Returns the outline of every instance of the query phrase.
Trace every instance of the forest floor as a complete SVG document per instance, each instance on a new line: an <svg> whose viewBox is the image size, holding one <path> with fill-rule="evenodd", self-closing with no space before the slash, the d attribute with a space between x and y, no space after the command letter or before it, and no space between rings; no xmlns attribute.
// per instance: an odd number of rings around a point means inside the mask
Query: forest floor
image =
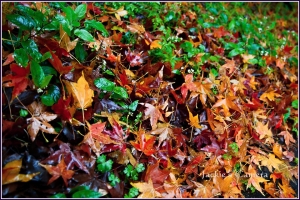
<svg viewBox="0 0 300 200"><path fill-rule="evenodd" d="M298 197L298 7L298 3L232 2L215 3L203 2L110 2L102 3L56 2L17 3L3 2L2 10L2 198L9 198L155 198L230 198L291 198Z"/></svg>

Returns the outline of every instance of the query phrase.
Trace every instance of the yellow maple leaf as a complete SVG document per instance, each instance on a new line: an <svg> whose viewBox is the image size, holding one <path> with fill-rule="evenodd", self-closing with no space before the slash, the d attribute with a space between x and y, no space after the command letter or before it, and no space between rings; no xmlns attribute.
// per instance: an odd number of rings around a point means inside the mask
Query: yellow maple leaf
<svg viewBox="0 0 300 200"><path fill-rule="evenodd" d="M256 131L259 135L259 139L261 139L265 138L266 140L266 142L273 143L274 143L273 135L271 130L268 127L268 123L264 125L262 122L258 121L256 124L255 131L256 129Z"/></svg>
<svg viewBox="0 0 300 200"><path fill-rule="evenodd" d="M68 81L65 80L64 82L66 85L67 89L72 95L75 101L75 107L78 108L84 109L91 106L93 101L94 93L95 92L91 89L90 89L89 85L84 76L84 74L82 71L82 76L78 79L77 83Z"/></svg>
<svg viewBox="0 0 300 200"><path fill-rule="evenodd" d="M263 157L266 158L262 160L261 163L262 166L266 166L271 173L272 171L272 167L279 171L280 167L280 165L284 165L284 162L274 157L276 156L273 154L269 154L268 157Z"/></svg>
<svg viewBox="0 0 300 200"><path fill-rule="evenodd" d="M253 166L251 164L248 169L248 172L245 173L251 177L248 180L247 188L251 186L251 185L255 187L259 192L261 192L262 195L264 195L262 191L261 187L259 183L262 182L267 182L267 180L262 177L260 177L255 169L255 168L251 167Z"/></svg>
<svg viewBox="0 0 300 200"><path fill-rule="evenodd" d="M275 99L275 97L281 97L281 95L277 93L273 92L275 91L269 91L271 92L266 92L261 95L259 99L265 102L267 102L267 98L269 101L274 101Z"/></svg>
<svg viewBox="0 0 300 200"><path fill-rule="evenodd" d="M65 49L68 52L72 51L76 46L77 44L78 38L71 42L70 38L64 30L63 29L61 24L60 26L60 36L61 40L60 43L60 47Z"/></svg>
<svg viewBox="0 0 300 200"><path fill-rule="evenodd" d="M186 108L188 108L189 116L190 125L193 127L198 128L202 128L200 124L199 123L199 119L198 114L194 116L193 115L190 111L188 107Z"/></svg>
<svg viewBox="0 0 300 200"><path fill-rule="evenodd" d="M153 183L151 179L149 179L148 183L144 182L131 183L132 186L138 189L141 194L137 197L140 198L150 198L161 197L161 194L155 190L154 185L153 187Z"/></svg>

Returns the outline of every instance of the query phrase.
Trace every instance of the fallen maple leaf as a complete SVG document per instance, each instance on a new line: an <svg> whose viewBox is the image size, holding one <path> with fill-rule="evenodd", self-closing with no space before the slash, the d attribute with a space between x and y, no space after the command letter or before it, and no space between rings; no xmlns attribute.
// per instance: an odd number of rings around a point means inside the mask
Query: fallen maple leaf
<svg viewBox="0 0 300 200"><path fill-rule="evenodd" d="M193 115L190 111L188 107L187 107L189 115L189 121L190 121L189 123L192 127L199 128L199 129L202 128L199 122L199 119L198 114L194 116Z"/></svg>
<svg viewBox="0 0 300 200"><path fill-rule="evenodd" d="M63 158L57 166L47 165L39 164L43 167L48 171L48 173L52 175L48 182L48 186L50 184L61 176L63 179L66 186L68 186L68 180L71 179L75 172L72 170L68 170L66 169L66 165Z"/></svg>
<svg viewBox="0 0 300 200"><path fill-rule="evenodd" d="M29 83L28 74L29 76L30 70L30 65L29 65L26 67L21 67L14 63L13 62L10 66L10 67L12 74L9 74L5 76L2 78L3 86L4 87L14 87L12 92L12 96L11 101L15 99L19 94L25 90Z"/></svg>
<svg viewBox="0 0 300 200"><path fill-rule="evenodd" d="M266 92L261 95L259 99L265 102L267 102L267 98L269 101L274 101L275 99L275 97L281 97L281 95L272 90L273 91Z"/></svg>
<svg viewBox="0 0 300 200"><path fill-rule="evenodd" d="M68 97L65 101L62 96L53 106L52 104L52 110L53 108L54 112L60 116L62 120L67 121L71 119L72 118L71 111L70 113L71 108L69 106L71 99L71 97Z"/></svg>
<svg viewBox="0 0 300 200"><path fill-rule="evenodd" d="M145 134L143 130L140 130L137 134L137 140L135 141L130 141L130 142L137 150L142 151L145 155L150 156L156 151L153 146L155 142L156 138L157 137L153 137L155 136Z"/></svg>
<svg viewBox="0 0 300 200"><path fill-rule="evenodd" d="M7 55L6 61L1 65L3 66L7 65L14 61L14 53L9 53L11 54Z"/></svg>
<svg viewBox="0 0 300 200"><path fill-rule="evenodd" d="M90 88L88 82L85 80L83 70L82 72L82 76L78 79L77 83L64 80L64 82L66 85L68 91L73 95L75 102L75 106L76 108L80 108L83 110L88 107L92 105L94 95L94 91L91 89Z"/></svg>
<svg viewBox="0 0 300 200"><path fill-rule="evenodd" d="M154 49L157 48L161 49L161 45L159 44L160 40L156 40L152 41L150 45L150 49Z"/></svg>
<svg viewBox="0 0 300 200"><path fill-rule="evenodd" d="M58 134L52 126L52 125L48 123L48 122L53 120L57 118L57 115L44 111L47 108L39 102L38 104L35 100L33 103L28 106L29 111L32 113L32 117L27 119L27 121L29 122L29 126L28 124L27 129L32 141L34 141L39 130L40 130L43 132L51 134Z"/></svg>
<svg viewBox="0 0 300 200"><path fill-rule="evenodd" d="M279 171L280 169L280 165L284 165L284 162L274 157L276 156L273 154L269 154L268 157L263 157L265 158L261 161L261 165L264 166L266 166L270 172L274 171L272 169L272 167Z"/></svg>
<svg viewBox="0 0 300 200"><path fill-rule="evenodd" d="M22 165L22 159L18 159L20 160L14 160L10 162L7 163L2 169L2 185L20 181L22 182L26 182L30 181L33 177L39 174L40 172L29 174L20 174L20 172Z"/></svg>
<svg viewBox="0 0 300 200"><path fill-rule="evenodd" d="M145 113L144 119L146 119L150 118L150 123L152 127L152 130L155 130L157 127L157 121L159 120L163 122L165 122L165 121L161 113L157 107L152 105L148 103L140 103L140 104L145 106L146 107L147 107L144 113Z"/></svg>
<svg viewBox="0 0 300 200"><path fill-rule="evenodd" d="M250 177L247 184L247 188L249 188L251 185L255 187L257 191L258 190L263 196L265 196L263 192L262 191L261 187L259 183L263 182L267 182L267 180L259 176L256 170L251 166L253 165L249 165L248 172L246 172Z"/></svg>
<svg viewBox="0 0 300 200"><path fill-rule="evenodd" d="M252 64L248 62L250 60L254 58L255 58L255 56L250 54L241 54L241 56L243 59L243 63L247 63Z"/></svg>
<svg viewBox="0 0 300 200"><path fill-rule="evenodd" d="M159 123L158 126L158 128L153 131L151 131L151 134L155 135L159 135L159 140L158 147L159 147L161 143L165 140L171 135L173 134L173 132L171 128L170 129L170 124L168 123L162 123L164 124Z"/></svg>
<svg viewBox="0 0 300 200"><path fill-rule="evenodd" d="M48 48L50 52L52 57L47 60L52 64L52 65L59 73L60 74L66 74L71 71L73 67L71 66L63 66L61 61L58 56L54 53Z"/></svg>
<svg viewBox="0 0 300 200"><path fill-rule="evenodd" d="M283 131L278 134L279 135L284 136L285 143L287 147L288 148L289 148L290 142L295 143L296 143L296 140L294 139L292 133L291 135L289 131Z"/></svg>
<svg viewBox="0 0 300 200"><path fill-rule="evenodd" d="M161 194L154 189L153 183L151 179L149 179L148 184L147 182L143 182L131 183L133 182L129 183L134 187L138 189L142 194L139 195L138 198L150 198L161 197Z"/></svg>
<svg viewBox="0 0 300 200"><path fill-rule="evenodd" d="M264 125L262 122L258 121L257 122L255 128L256 131L259 135L259 139L261 139L266 138L270 143L274 143L273 135L271 130L268 127L268 123Z"/></svg>

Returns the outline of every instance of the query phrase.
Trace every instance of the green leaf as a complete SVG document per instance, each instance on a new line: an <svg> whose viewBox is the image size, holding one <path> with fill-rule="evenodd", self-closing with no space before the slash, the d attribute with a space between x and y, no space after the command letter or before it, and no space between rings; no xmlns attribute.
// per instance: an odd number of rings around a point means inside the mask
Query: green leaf
<svg viewBox="0 0 300 200"><path fill-rule="evenodd" d="M27 17L17 14L13 14L11 15L7 15L6 18L11 22L19 27L20 29L25 30L32 30L36 25L35 21L29 17Z"/></svg>
<svg viewBox="0 0 300 200"><path fill-rule="evenodd" d="M42 68L36 61L32 60L31 63L31 68L30 68L32 76L32 79L34 83L37 87L42 88L46 87L49 83L52 77L52 75L47 75L46 78L44 72Z"/></svg>
<svg viewBox="0 0 300 200"><path fill-rule="evenodd" d="M115 76L115 74L110 70L105 70L103 73L108 75Z"/></svg>
<svg viewBox="0 0 300 200"><path fill-rule="evenodd" d="M67 21L69 22L71 26L76 26L76 27L80 25L78 21L77 22L78 18L73 9L69 6L62 8L63 12L65 12Z"/></svg>
<svg viewBox="0 0 300 200"><path fill-rule="evenodd" d="M43 23L47 21L46 17L45 16L42 12L38 11L35 11L28 7L21 5L17 5L15 8L21 12L24 16L28 16L29 15L35 22L38 27L42 27Z"/></svg>
<svg viewBox="0 0 300 200"><path fill-rule="evenodd" d="M137 172L139 172L139 173L144 171L145 169L144 165L141 163L139 163L136 167Z"/></svg>
<svg viewBox="0 0 300 200"><path fill-rule="evenodd" d="M191 51L193 48L193 44L190 42L187 41L183 43L179 46L186 52L187 52Z"/></svg>
<svg viewBox="0 0 300 200"><path fill-rule="evenodd" d="M240 54L244 53L245 50L242 48L236 48L232 50L231 50L228 55L229 57L233 57Z"/></svg>
<svg viewBox="0 0 300 200"><path fill-rule="evenodd" d="M84 23L86 28L89 29L90 27L94 28L99 31L101 32L104 37L108 37L109 35L109 34L105 27L101 22L94 20L86 20Z"/></svg>
<svg viewBox="0 0 300 200"><path fill-rule="evenodd" d="M138 100L136 100L129 105L129 111L130 109L133 113L135 111L138 105Z"/></svg>
<svg viewBox="0 0 300 200"><path fill-rule="evenodd" d="M115 187L116 185L116 183L120 183L120 179L112 173L111 173L108 178L108 179L110 182L111 186Z"/></svg>
<svg viewBox="0 0 300 200"><path fill-rule="evenodd" d="M232 149L234 153L238 153L239 148L237 144L237 143L234 142L229 145Z"/></svg>
<svg viewBox="0 0 300 200"><path fill-rule="evenodd" d="M44 105L48 106L52 106L53 104L57 102L60 97L60 92L59 88L55 85L50 85L48 88L47 94L41 96L41 100Z"/></svg>
<svg viewBox="0 0 300 200"><path fill-rule="evenodd" d="M214 75L212 76L217 77L219 75L218 72L215 68L213 68L209 71Z"/></svg>
<svg viewBox="0 0 300 200"><path fill-rule="evenodd" d="M102 196L104 196L100 193L92 190L82 190L75 192L72 196L72 198L98 198Z"/></svg>
<svg viewBox="0 0 300 200"><path fill-rule="evenodd" d="M101 156L97 158L97 163L98 163L97 167L98 171L102 172L103 173L110 171L112 168L113 161L112 160L104 161L106 160L106 156L105 155L101 155Z"/></svg>
<svg viewBox="0 0 300 200"><path fill-rule="evenodd" d="M130 177L133 170L133 166L130 164L128 164L123 171L125 175L129 178Z"/></svg>
<svg viewBox="0 0 300 200"><path fill-rule="evenodd" d="M289 117L290 117L291 113L291 108L290 107L286 109L287 111L288 112L284 114L283 117L284 122L286 122Z"/></svg>
<svg viewBox="0 0 300 200"><path fill-rule="evenodd" d="M79 19L85 18L83 17L85 16L87 9L87 5L86 4L82 4L80 5L75 9L75 13Z"/></svg>
<svg viewBox="0 0 300 200"><path fill-rule="evenodd" d="M69 36L71 35L71 31L73 28L69 21L63 16L61 15L56 15L55 18L62 26L63 29L67 34ZM58 27L59 29L59 26Z"/></svg>
<svg viewBox="0 0 300 200"><path fill-rule="evenodd" d="M248 63L253 64L253 65L258 63L258 60L254 58L249 60L248 59Z"/></svg>
<svg viewBox="0 0 300 200"><path fill-rule="evenodd" d="M136 188L133 187L131 188L130 189L127 197L126 196L126 195L123 197L127 198L133 198L137 196L139 194L139 190Z"/></svg>
<svg viewBox="0 0 300 200"><path fill-rule="evenodd" d="M294 109L298 109L298 99L297 99L293 101L292 102L292 106Z"/></svg>
<svg viewBox="0 0 300 200"><path fill-rule="evenodd" d="M46 76L47 75L52 75L57 76L58 73L57 72L53 67L49 66L41 66Z"/></svg>
<svg viewBox="0 0 300 200"><path fill-rule="evenodd" d="M66 198L66 195L63 193L58 193L56 194L49 197L51 198Z"/></svg>
<svg viewBox="0 0 300 200"><path fill-rule="evenodd" d="M99 78L95 79L94 83L96 87L102 90L109 91L107 92L111 92L113 91L115 87L115 83L114 83L109 80L105 78Z"/></svg>
<svg viewBox="0 0 300 200"><path fill-rule="evenodd" d="M116 86L113 91L113 93L111 97L117 99L122 98L120 99L125 99L129 98L128 94L125 88L124 88L120 86Z"/></svg>
<svg viewBox="0 0 300 200"><path fill-rule="evenodd" d="M50 52L46 52L43 56L42 54L41 62L43 62L48 59L52 57L52 56Z"/></svg>
<svg viewBox="0 0 300 200"><path fill-rule="evenodd" d="M209 60L215 62L219 62L219 58L216 56L211 56L210 55Z"/></svg>
<svg viewBox="0 0 300 200"><path fill-rule="evenodd" d="M85 50L83 45L79 42L77 42L77 44L75 48L75 56L80 62L84 62L87 56L87 52Z"/></svg>
<svg viewBox="0 0 300 200"><path fill-rule="evenodd" d="M71 189L70 194L72 194L78 191L83 190L89 190L89 187L85 185L79 185L81 186L77 186Z"/></svg>
<svg viewBox="0 0 300 200"><path fill-rule="evenodd" d="M228 18L226 14L225 13L221 13L219 17L221 23L226 24L227 24L228 20Z"/></svg>
<svg viewBox="0 0 300 200"><path fill-rule="evenodd" d="M39 51L37 44L31 39L27 39L26 41L22 41L21 43L23 47L26 51L34 60L38 62L42 59L42 55Z"/></svg>
<svg viewBox="0 0 300 200"><path fill-rule="evenodd" d="M20 116L22 117L26 117L28 115L28 111L23 109L21 109L19 113Z"/></svg>
<svg viewBox="0 0 300 200"><path fill-rule="evenodd" d="M14 58L17 64L22 66L25 67L28 65L29 60L26 50L22 48L18 49L17 48L14 52Z"/></svg>
<svg viewBox="0 0 300 200"><path fill-rule="evenodd" d="M89 42L93 42L95 41L93 36L87 31L83 29L75 29L74 34L80 38L84 40Z"/></svg>
<svg viewBox="0 0 300 200"><path fill-rule="evenodd" d="M169 11L165 17L165 22L168 22L176 18L175 16L175 12L173 11Z"/></svg>

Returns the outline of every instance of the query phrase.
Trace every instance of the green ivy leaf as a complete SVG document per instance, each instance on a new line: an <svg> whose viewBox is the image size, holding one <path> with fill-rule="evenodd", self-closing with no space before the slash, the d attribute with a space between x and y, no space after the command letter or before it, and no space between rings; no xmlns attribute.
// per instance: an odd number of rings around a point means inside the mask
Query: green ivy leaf
<svg viewBox="0 0 300 200"><path fill-rule="evenodd" d="M46 52L43 56L42 54L41 62L43 62L48 59L51 58L52 58L52 56L50 52Z"/></svg>
<svg viewBox="0 0 300 200"><path fill-rule="evenodd" d="M32 30L36 25L35 21L29 17L27 17L17 14L13 14L11 15L7 15L6 18L11 22L19 27L20 29L25 30Z"/></svg>
<svg viewBox="0 0 300 200"><path fill-rule="evenodd" d="M176 18L175 13L174 11L169 11L165 17L165 22L168 22Z"/></svg>
<svg viewBox="0 0 300 200"><path fill-rule="evenodd" d="M59 88L55 85L50 85L48 88L47 94L41 96L41 100L44 105L48 106L52 106L53 104L57 102L60 97L60 92Z"/></svg>
<svg viewBox="0 0 300 200"><path fill-rule="evenodd" d="M72 196L72 198L98 198L102 196L102 194L98 192L91 190L82 190L75 192Z"/></svg>
<svg viewBox="0 0 300 200"><path fill-rule="evenodd" d="M26 50L22 48L18 49L17 48L14 52L14 58L17 64L22 66L25 67L28 65L29 60Z"/></svg>
<svg viewBox="0 0 300 200"><path fill-rule="evenodd" d="M258 60L254 58L249 60L248 59L248 63L253 64L253 65L258 63Z"/></svg>
<svg viewBox="0 0 300 200"><path fill-rule="evenodd" d="M73 28L69 21L63 16L61 15L56 15L55 18L62 26L63 29L67 34L69 36L71 35L71 31ZM59 26L58 27L59 29Z"/></svg>
<svg viewBox="0 0 300 200"><path fill-rule="evenodd" d="M94 28L99 31L101 32L104 37L108 37L109 35L109 34L105 27L101 22L94 20L86 20L84 23L86 28L89 29L90 29L90 27Z"/></svg>
<svg viewBox="0 0 300 200"><path fill-rule="evenodd" d="M87 9L87 5L86 4L82 4L80 5L75 9L75 13L79 19L85 18L83 17L85 16Z"/></svg>
<svg viewBox="0 0 300 200"><path fill-rule="evenodd" d="M109 91L107 92L112 92L114 90L115 86L115 84L109 80L105 78L98 78L96 79L95 79L94 83L96 87L102 90Z"/></svg>
<svg viewBox="0 0 300 200"><path fill-rule="evenodd" d="M93 42L95 41L93 36L87 31L83 29L75 29L74 34L80 38L84 40L89 42Z"/></svg>
<svg viewBox="0 0 300 200"><path fill-rule="evenodd" d="M217 77L219 75L218 71L214 68L213 67L210 71L211 75L212 73L214 77Z"/></svg>
<svg viewBox="0 0 300 200"><path fill-rule="evenodd" d="M125 99L129 98L128 94L125 88L124 88L120 86L116 86L113 91L113 94L110 96L115 99L121 99L119 98L124 99Z"/></svg>
<svg viewBox="0 0 300 200"><path fill-rule="evenodd" d="M21 12L22 12L22 14L26 16L29 15L35 22L38 27L42 27L43 23L47 21L47 20L45 16L42 12L38 11L35 11L28 7L21 5L17 5L16 8L18 10Z"/></svg>

